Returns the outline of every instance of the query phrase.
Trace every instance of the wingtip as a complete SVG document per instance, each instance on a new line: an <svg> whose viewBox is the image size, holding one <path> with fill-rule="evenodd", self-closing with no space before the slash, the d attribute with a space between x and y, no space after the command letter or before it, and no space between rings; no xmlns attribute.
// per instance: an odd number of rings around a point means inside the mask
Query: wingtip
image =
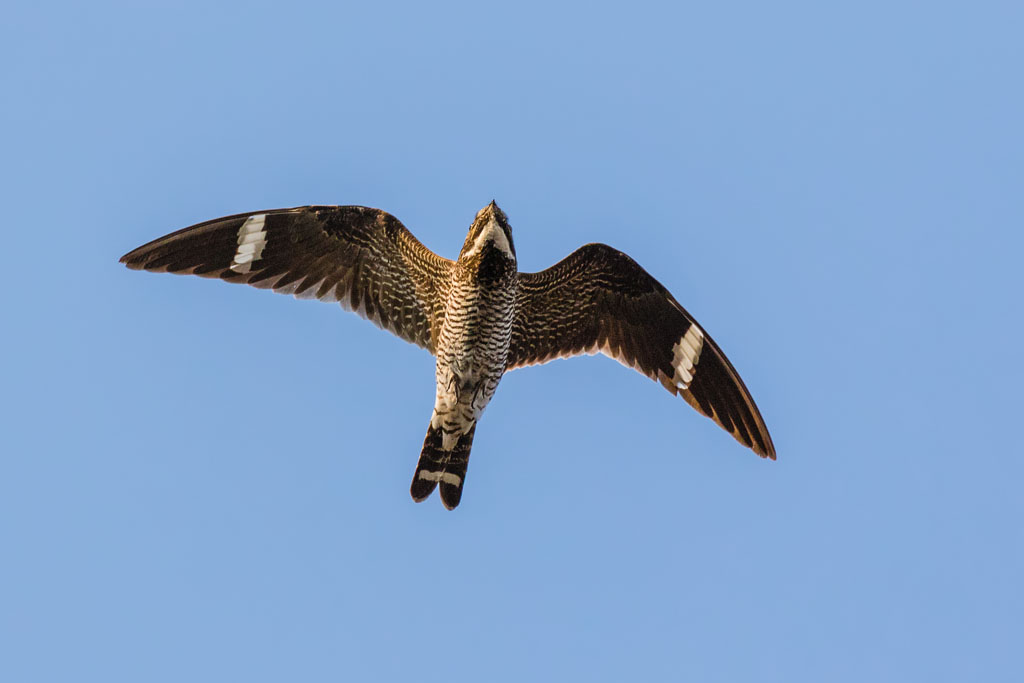
<svg viewBox="0 0 1024 683"><path fill-rule="evenodd" d="M762 458L774 461L777 459L775 448L770 436L766 432L762 432L762 439L755 439L753 444L745 444L759 456ZM742 441L740 443L746 443Z"/></svg>
<svg viewBox="0 0 1024 683"><path fill-rule="evenodd" d="M136 256L138 249L136 249L126 253L119 258L118 262L126 266L127 268L135 270L140 270L143 268L143 264L139 262Z"/></svg>
<svg viewBox="0 0 1024 683"><path fill-rule="evenodd" d="M775 447L770 435L765 427L762 433L765 447L763 453L759 453L763 457L773 461L777 460Z"/></svg>

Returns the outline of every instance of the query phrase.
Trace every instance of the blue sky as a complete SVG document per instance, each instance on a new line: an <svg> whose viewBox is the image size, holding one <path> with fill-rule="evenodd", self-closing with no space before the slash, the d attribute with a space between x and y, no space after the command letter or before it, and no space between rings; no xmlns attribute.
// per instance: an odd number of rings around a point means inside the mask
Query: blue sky
<svg viewBox="0 0 1024 683"><path fill-rule="evenodd" d="M1021 3L802 2L657 4L463 3L13 4L0 27L5 277L0 404L0 679L14 681L648 680L653 681L1021 681L1024 637L1020 313L1024 159ZM510 216L522 270L542 270L585 242L604 241L629 253L674 293L728 353L758 401L778 448L778 463L763 462L654 383L598 356L508 374L479 427L462 507L410 501L408 488L433 401L433 359L339 308L210 281L130 272L116 263L123 252L182 226L233 212L315 203L372 205L395 213L429 248L454 257L475 212L494 197Z"/></svg>

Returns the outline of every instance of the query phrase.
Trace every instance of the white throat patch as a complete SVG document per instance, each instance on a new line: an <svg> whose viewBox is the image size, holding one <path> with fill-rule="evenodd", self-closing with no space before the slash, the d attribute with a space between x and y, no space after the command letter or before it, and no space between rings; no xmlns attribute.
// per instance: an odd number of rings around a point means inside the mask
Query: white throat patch
<svg viewBox="0 0 1024 683"><path fill-rule="evenodd" d="M465 256L468 257L476 254L480 252L488 241L493 242L494 246L510 258L514 258L511 247L504 231L498 223L492 218L488 224L479 232L470 249L466 252Z"/></svg>

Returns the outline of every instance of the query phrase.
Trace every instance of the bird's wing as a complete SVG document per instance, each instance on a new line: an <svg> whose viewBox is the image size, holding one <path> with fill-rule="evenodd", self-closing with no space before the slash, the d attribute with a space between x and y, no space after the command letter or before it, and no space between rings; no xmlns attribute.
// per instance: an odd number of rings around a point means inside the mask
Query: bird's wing
<svg viewBox="0 0 1024 683"><path fill-rule="evenodd" d="M336 302L410 342L434 352L436 335L433 322L440 319L452 262L429 251L392 215L376 209L354 206L311 206L240 214L208 221L173 233L131 251L119 260L132 269L189 274L241 283L306 298Z"/></svg>
<svg viewBox="0 0 1024 683"><path fill-rule="evenodd" d="M692 407L709 417L762 457L776 458L772 440L751 395L724 353L670 293L627 255L604 244L590 244L580 248L552 267L537 273L520 273L517 307L507 368L512 369L566 357L600 352L660 382L670 393L681 394Z"/></svg>

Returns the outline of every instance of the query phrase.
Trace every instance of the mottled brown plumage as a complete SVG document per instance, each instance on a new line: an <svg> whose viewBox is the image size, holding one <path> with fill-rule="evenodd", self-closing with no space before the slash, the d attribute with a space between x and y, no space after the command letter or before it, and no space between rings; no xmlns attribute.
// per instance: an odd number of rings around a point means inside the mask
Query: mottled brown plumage
<svg viewBox="0 0 1024 683"><path fill-rule="evenodd" d="M452 509L460 502L476 425L506 370L582 354L603 353L655 380L712 419L756 453L774 460L775 450L764 422L747 388L718 346L664 287L625 254L603 244L587 244L544 272L518 273L511 231L505 214L493 202L476 214L457 262L442 258L424 247L396 218L380 210L355 206L314 206L239 214L202 223L171 234L131 251L120 260L130 268L218 278L306 298L334 301L436 355L437 395L411 489L414 500L424 500L439 485L444 506Z"/></svg>
<svg viewBox="0 0 1024 683"><path fill-rule="evenodd" d="M759 411L738 374L714 341L703 332L705 346L692 381L685 389L674 382L673 347L696 322L671 294L627 255L604 244L588 244L545 271L519 274L517 310L508 362L508 370L576 355L602 353L660 382L672 394L681 394L693 407L715 421L745 445L764 457L775 458L774 446Z"/></svg>
<svg viewBox="0 0 1024 683"><path fill-rule="evenodd" d="M121 257L121 262L132 269L195 275L251 285L298 297L335 301L410 342L434 352L434 343L443 315L449 273L453 262L428 251L394 216L376 209L354 206L311 206L240 214L209 221L175 232L138 248ZM243 272L230 268L238 248L238 232L245 222L253 216L264 216L266 239L261 258L251 263L249 269Z"/></svg>

